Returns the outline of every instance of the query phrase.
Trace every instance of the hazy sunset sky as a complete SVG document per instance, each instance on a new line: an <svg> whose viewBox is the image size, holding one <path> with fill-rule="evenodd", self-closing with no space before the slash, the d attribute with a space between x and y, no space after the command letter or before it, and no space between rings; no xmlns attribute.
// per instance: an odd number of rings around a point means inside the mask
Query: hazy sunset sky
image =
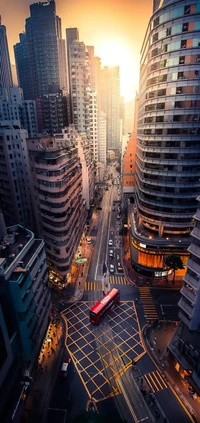
<svg viewBox="0 0 200 423"><path fill-rule="evenodd" d="M62 19L63 38L65 38L65 29L68 27L77 27L79 30L80 40L86 44L95 46L95 55L100 57L102 61L102 65L119 65L121 73L121 93L127 101L133 98L138 87L139 75L139 70L140 50L146 30L149 19L152 13L152 0L70 0L56 0L57 13ZM0 0L0 11L2 18L2 22L7 28L7 33L10 51L11 63L14 63L13 45L19 41L19 33L24 31L25 27L25 19L30 16L29 5L35 2L34 0Z"/></svg>

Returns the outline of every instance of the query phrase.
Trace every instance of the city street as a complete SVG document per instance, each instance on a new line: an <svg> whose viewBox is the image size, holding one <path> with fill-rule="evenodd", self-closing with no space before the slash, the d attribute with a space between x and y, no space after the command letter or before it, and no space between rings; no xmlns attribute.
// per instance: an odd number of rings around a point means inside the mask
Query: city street
<svg viewBox="0 0 200 423"><path fill-rule="evenodd" d="M121 226L121 220L119 219L120 207L118 188L110 184L109 190L105 191L102 201L102 210L98 212L98 217L93 222L89 236L91 237L92 255L87 279L84 283L84 295L80 301L70 305L62 304L62 312L66 325L66 354L72 358L70 371L65 381L58 376L49 407L48 414L48 422L53 422L53 418L60 422L70 421L80 412L84 410L88 399L92 398L96 403L98 410L102 412L117 409L120 416L128 422L136 422L144 420L148 422L153 421L152 414L142 396L140 382L143 378L149 390L154 394L159 405L170 423L177 422L178 415L184 423L191 421L169 387L167 382L160 371L148 355L142 341L141 328L148 322L155 320L178 320L178 291L156 288L142 287L138 288L129 284L121 267L121 237L119 233ZM91 324L89 318L89 309L100 299L107 290L115 287L120 290L120 304L96 326ZM140 376L136 378L133 373L133 360L137 365ZM110 272L110 265L114 265L114 272ZM168 403L173 404L169 411Z"/></svg>

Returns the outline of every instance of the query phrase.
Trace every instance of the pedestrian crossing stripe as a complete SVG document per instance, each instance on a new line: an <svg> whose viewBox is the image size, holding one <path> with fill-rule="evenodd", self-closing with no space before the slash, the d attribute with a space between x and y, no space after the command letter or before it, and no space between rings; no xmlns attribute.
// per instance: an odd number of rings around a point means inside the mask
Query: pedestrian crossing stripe
<svg viewBox="0 0 200 423"><path fill-rule="evenodd" d="M114 285L120 284L118 285L122 284L120 285L124 284L128 284L128 283L125 277L123 276L109 276L109 283L112 284L116 284Z"/></svg>
<svg viewBox="0 0 200 423"><path fill-rule="evenodd" d="M104 290L105 285L103 281L102 283L100 282L85 282L84 287L85 290L90 291L104 291Z"/></svg>
<svg viewBox="0 0 200 423"><path fill-rule="evenodd" d="M142 301L144 312L147 322L149 322L153 320L157 320L158 318L157 311L154 304L149 287L141 287L140 289L139 287L141 301Z"/></svg>
<svg viewBox="0 0 200 423"><path fill-rule="evenodd" d="M162 376L158 370L156 370L144 375L145 379L148 384L150 388L153 393L157 392L166 388L168 388L168 387L165 381Z"/></svg>

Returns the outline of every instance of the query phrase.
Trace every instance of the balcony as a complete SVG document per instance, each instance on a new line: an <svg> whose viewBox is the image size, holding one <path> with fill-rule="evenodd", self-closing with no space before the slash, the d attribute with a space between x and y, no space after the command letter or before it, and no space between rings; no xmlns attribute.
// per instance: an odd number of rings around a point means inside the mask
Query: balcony
<svg viewBox="0 0 200 423"><path fill-rule="evenodd" d="M194 238L200 239L200 229L196 226L195 226L192 231L191 234L191 236L196 237ZM196 218L196 215L193 217Z"/></svg>
<svg viewBox="0 0 200 423"><path fill-rule="evenodd" d="M183 286L180 291L181 294L193 304L191 305L194 305L196 300L196 297L187 287Z"/></svg>
<svg viewBox="0 0 200 423"><path fill-rule="evenodd" d="M188 250L189 252L193 254L197 257L200 258L200 247L197 246L192 243L189 247Z"/></svg>
<svg viewBox="0 0 200 423"><path fill-rule="evenodd" d="M178 305L185 313L187 313L190 318L192 318L193 312L194 312L194 308L191 304L191 307L190 305L186 303L185 299L183 297L179 300Z"/></svg>
<svg viewBox="0 0 200 423"><path fill-rule="evenodd" d="M200 221L200 210L199 208L194 216L195 219L199 221ZM199 231L200 231L200 230L199 229Z"/></svg>
<svg viewBox="0 0 200 423"><path fill-rule="evenodd" d="M199 288L199 281L193 277L187 272L184 276L183 278L184 282L185 282L191 286L191 287L197 291ZM188 262L187 265L188 267ZM189 260L188 261L189 263Z"/></svg>
<svg viewBox="0 0 200 423"><path fill-rule="evenodd" d="M179 312L179 317L184 324L188 327L190 327L191 321L188 315L188 319L183 312L182 314L181 308Z"/></svg>
<svg viewBox="0 0 200 423"><path fill-rule="evenodd" d="M193 259L189 258L186 264L187 267L191 270L196 273L199 278L200 278L200 265L192 260Z"/></svg>

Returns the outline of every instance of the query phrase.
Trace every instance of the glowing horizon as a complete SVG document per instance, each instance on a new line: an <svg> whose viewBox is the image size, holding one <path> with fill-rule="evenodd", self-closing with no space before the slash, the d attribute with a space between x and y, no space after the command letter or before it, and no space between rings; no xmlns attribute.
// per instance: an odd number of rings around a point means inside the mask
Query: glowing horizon
<svg viewBox="0 0 200 423"><path fill-rule="evenodd" d="M57 14L62 20L63 36L67 27L76 27L79 29L80 39L87 45L93 45L95 50L95 56L100 57L102 66L120 66L120 82L121 94L127 102L133 99L139 84L139 69L140 51L149 19L152 12L152 0L144 0L140 3L136 0L105 0L94 0L74 0L66 5L66 0L56 0ZM9 46L11 63L15 63L13 49L13 45L19 42L19 33L23 32L25 27L25 19L30 16L29 5L35 2L32 0L17 0L18 6L16 9L16 0L7 0L1 7L2 23L6 26Z"/></svg>

